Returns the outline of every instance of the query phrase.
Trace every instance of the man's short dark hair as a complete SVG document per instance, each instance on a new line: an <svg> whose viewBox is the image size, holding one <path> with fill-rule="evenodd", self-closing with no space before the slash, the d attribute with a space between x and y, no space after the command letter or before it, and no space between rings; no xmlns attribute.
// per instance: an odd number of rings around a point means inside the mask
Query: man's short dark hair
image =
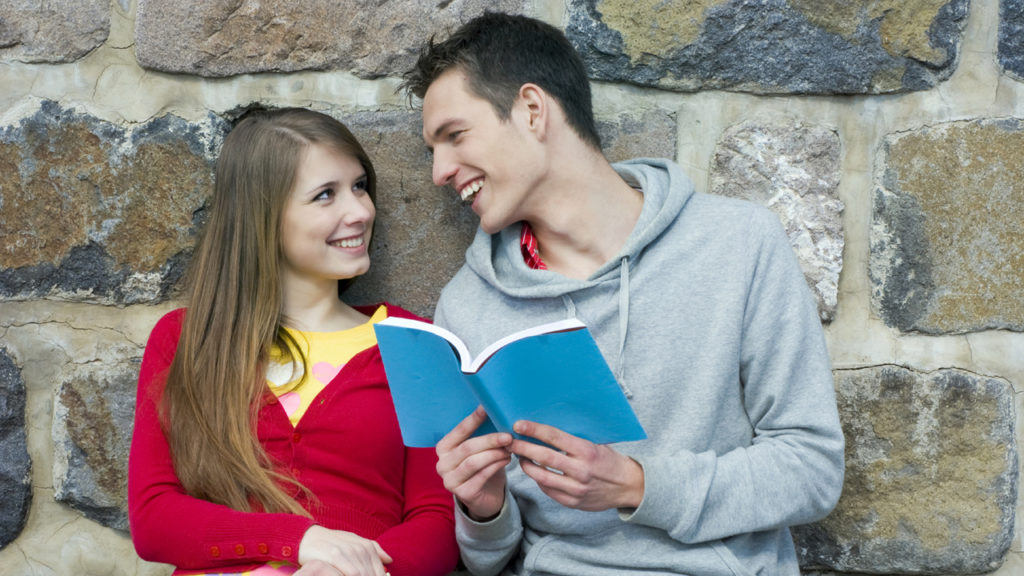
<svg viewBox="0 0 1024 576"><path fill-rule="evenodd" d="M600 151L600 142L593 115L590 85L582 60L561 30L541 21L519 15L487 12L464 24L443 41L438 42L432 37L424 46L415 66L405 74L401 89L422 99L431 84L446 71L457 68L466 74L469 91L491 103L500 119L505 122L510 118L512 106L522 84L535 83L552 96L561 106L570 126L587 143Z"/></svg>

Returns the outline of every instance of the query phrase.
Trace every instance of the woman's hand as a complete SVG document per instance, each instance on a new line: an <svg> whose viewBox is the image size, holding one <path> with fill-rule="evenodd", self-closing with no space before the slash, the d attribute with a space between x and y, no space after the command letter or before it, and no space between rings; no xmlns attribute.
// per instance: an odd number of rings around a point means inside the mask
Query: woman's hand
<svg viewBox="0 0 1024 576"><path fill-rule="evenodd" d="M392 559L376 542L345 531L331 530L315 525L308 529L300 542L298 560L304 570L308 564L310 570L301 573L305 576L336 576L326 569L331 567L341 576L383 576L387 574L383 564L390 563Z"/></svg>
<svg viewBox="0 0 1024 576"><path fill-rule="evenodd" d="M325 562L319 560L315 560L301 566L298 570L294 572L292 576L344 576L341 572Z"/></svg>

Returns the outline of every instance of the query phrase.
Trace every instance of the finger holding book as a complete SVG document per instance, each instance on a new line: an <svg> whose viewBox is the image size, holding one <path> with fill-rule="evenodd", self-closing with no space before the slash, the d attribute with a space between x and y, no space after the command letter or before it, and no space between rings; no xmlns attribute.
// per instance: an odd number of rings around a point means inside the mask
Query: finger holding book
<svg viewBox="0 0 1024 576"><path fill-rule="evenodd" d="M506 480L504 469L512 458L508 448L514 439L508 433L495 433L473 437L476 430L489 419L483 407L478 407L438 442L436 449L438 456L437 471L447 488L464 507L472 519L479 520L494 517L500 512L504 504Z"/></svg>
<svg viewBox="0 0 1024 576"><path fill-rule="evenodd" d="M597 511L615 508L635 508L643 501L644 485L643 469L638 462L607 445L594 443L567 433L555 427L528 421L520 421L515 423L515 431L520 435L540 441L545 445L525 440L512 441L511 449L518 457L524 473L534 480L545 494L565 506L588 511Z"/></svg>

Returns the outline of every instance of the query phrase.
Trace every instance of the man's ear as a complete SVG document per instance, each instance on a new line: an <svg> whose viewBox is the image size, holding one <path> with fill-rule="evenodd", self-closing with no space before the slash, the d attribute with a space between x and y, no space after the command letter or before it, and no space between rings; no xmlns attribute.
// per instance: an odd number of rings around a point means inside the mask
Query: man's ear
<svg viewBox="0 0 1024 576"><path fill-rule="evenodd" d="M526 127L537 135L541 140L545 137L548 126L549 116L549 100L545 91L537 85L532 83L525 83L520 87L518 96L526 114Z"/></svg>

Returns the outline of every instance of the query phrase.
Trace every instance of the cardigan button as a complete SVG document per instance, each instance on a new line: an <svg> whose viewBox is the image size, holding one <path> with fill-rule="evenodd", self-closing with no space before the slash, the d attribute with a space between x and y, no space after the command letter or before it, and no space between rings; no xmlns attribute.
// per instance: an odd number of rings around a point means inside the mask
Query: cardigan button
<svg viewBox="0 0 1024 576"><path fill-rule="evenodd" d="M210 555L213 557L219 557L220 555L220 550L218 546L211 546L210 549Z"/></svg>
<svg viewBox="0 0 1024 576"><path fill-rule="evenodd" d="M258 549L259 553L265 555L269 553L269 548L267 544L265 543L259 543L258 545Z"/></svg>
<svg viewBox="0 0 1024 576"><path fill-rule="evenodd" d="M288 546L283 546L281 550L281 555L286 558L291 556L292 554L292 547Z"/></svg>
<svg viewBox="0 0 1024 576"><path fill-rule="evenodd" d="M245 549L244 545L240 544L236 544L234 548L235 553L239 556L243 556L245 553Z"/></svg>
<svg viewBox="0 0 1024 576"><path fill-rule="evenodd" d="M301 439L301 434L297 432L294 432L292 436L292 442L294 443L298 443Z"/></svg>

